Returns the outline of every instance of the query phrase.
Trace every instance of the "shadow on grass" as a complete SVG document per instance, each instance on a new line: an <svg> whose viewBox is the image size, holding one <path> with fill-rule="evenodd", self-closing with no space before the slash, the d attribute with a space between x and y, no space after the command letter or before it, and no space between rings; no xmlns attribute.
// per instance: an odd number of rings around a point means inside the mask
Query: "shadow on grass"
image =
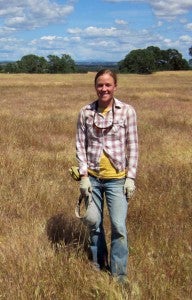
<svg viewBox="0 0 192 300"><path fill-rule="evenodd" d="M76 219L67 217L62 213L53 216L47 221L46 228L47 235L49 240L54 248L57 250L59 249L61 245L69 246L78 250L83 250L87 251L88 247L88 233L85 226Z"/></svg>

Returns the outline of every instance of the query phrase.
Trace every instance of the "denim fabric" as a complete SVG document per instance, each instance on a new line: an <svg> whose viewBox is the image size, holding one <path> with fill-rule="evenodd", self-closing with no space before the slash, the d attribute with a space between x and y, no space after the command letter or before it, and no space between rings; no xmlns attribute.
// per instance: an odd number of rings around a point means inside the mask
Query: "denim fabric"
<svg viewBox="0 0 192 300"><path fill-rule="evenodd" d="M126 219L127 215L128 203L123 189L125 181L125 179L101 179L91 176L89 176L91 183L93 189L92 194L93 199L97 207L99 212L98 217L98 221L95 226L90 227L90 248L91 252L92 260L95 266L101 269L105 267L108 263L108 254L103 225L103 213L104 199L106 199L106 202L109 212L111 224L111 238L110 261L110 271L113 276L119 276L127 274L128 246L127 240Z"/></svg>

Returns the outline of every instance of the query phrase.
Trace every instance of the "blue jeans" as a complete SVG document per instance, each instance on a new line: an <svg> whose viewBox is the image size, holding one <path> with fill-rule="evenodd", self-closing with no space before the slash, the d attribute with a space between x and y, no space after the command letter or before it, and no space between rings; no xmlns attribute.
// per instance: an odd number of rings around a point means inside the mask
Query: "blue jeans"
<svg viewBox="0 0 192 300"><path fill-rule="evenodd" d="M128 204L123 188L126 179L101 179L91 176L89 176L93 188L92 195L93 199L97 206L99 212L98 217L98 221L95 226L90 227L90 249L93 263L100 269L104 268L108 262L108 254L104 230L103 225L103 215L104 199L106 199L106 203L108 208L111 224L111 240L110 263L110 270L112 275L121 277L127 274L128 249L127 236L126 221L128 206Z"/></svg>

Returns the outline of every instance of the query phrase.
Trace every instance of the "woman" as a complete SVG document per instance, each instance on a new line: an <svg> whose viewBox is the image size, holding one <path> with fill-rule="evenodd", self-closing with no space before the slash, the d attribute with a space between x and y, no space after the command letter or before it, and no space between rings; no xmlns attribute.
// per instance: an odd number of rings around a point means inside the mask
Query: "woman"
<svg viewBox="0 0 192 300"><path fill-rule="evenodd" d="M126 220L128 205L128 201L134 193L135 187L135 181L138 157L138 143L136 113L132 106L122 102L115 98L114 94L117 88L117 77L115 73L107 69L102 69L95 75L95 88L98 99L90 104L83 107L80 111L77 124L76 147L76 152L81 179L80 184L80 188L81 194L89 196L91 194L98 211L96 224L89 226L90 232L90 248L94 265L101 269L106 267L108 253L107 249L103 224L103 214L104 200L105 198L109 212L111 224L111 240L110 263L110 271L113 276L117 276L120 282L125 282L127 275L128 245L127 240Z"/></svg>

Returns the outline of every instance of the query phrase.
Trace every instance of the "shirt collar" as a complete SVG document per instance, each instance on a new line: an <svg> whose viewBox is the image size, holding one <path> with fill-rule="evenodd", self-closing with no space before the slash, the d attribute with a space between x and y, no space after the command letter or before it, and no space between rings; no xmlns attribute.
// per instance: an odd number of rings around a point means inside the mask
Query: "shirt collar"
<svg viewBox="0 0 192 300"><path fill-rule="evenodd" d="M95 101L91 103L86 106L86 110L91 110L95 111L97 107L97 100L95 100ZM120 101L116 98L114 98L114 107L120 109L122 108L122 102Z"/></svg>

